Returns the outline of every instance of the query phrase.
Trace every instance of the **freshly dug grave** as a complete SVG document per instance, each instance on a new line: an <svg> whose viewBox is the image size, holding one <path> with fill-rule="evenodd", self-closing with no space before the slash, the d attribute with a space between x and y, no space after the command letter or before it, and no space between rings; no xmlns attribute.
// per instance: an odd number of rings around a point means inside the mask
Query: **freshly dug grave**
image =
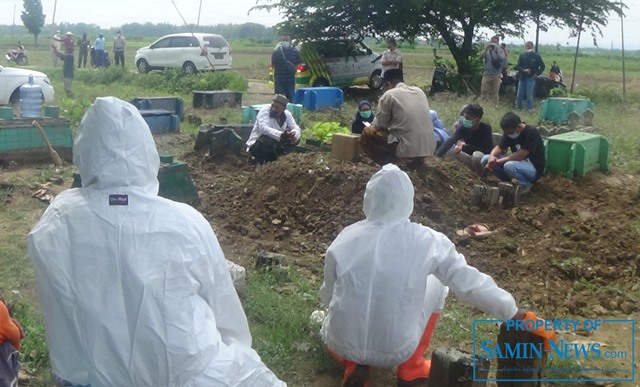
<svg viewBox="0 0 640 387"><path fill-rule="evenodd" d="M518 208L482 211L469 205L471 187L479 181L457 162L431 158L426 169L408 172L416 188L415 207L412 219L443 233L453 240L472 265L493 276L499 285L514 293L520 305L543 312L547 318L569 314L595 316L622 313L628 314L638 310L640 263L640 215L637 177L627 175L606 175L595 172L584 178L569 179L558 176L547 176L540 180ZM221 160L207 160L204 155L193 153L186 156L203 204L200 209L211 222L229 258L246 265L259 249L287 254L290 265L306 271L315 278L322 278L324 251L342 228L363 218L362 201L366 182L379 168L373 164L344 162L333 159L326 153L311 152L304 154L292 154L258 168L252 167L242 158L231 157ZM482 240L459 237L455 231L473 223L486 223L496 232Z"/></svg>

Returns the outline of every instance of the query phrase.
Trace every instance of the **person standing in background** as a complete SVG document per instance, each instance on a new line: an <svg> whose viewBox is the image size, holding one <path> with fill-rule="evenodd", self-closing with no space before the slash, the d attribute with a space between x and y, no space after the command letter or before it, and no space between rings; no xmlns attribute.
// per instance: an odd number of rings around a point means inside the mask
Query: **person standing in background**
<svg viewBox="0 0 640 387"><path fill-rule="evenodd" d="M291 47L291 38L289 34L283 34L281 37L280 46L273 51L271 58L271 63L274 69L274 90L275 94L284 95L289 101L293 100L293 95L295 91L295 78L297 70L297 65L301 63L301 58L299 52L295 48Z"/></svg>
<svg viewBox="0 0 640 387"><path fill-rule="evenodd" d="M402 54L397 48L396 40L392 37L388 37L386 41L387 43L388 50L383 53L381 59L381 63L383 67L382 74L384 76L385 71L392 69L398 69L402 70Z"/></svg>
<svg viewBox="0 0 640 387"><path fill-rule="evenodd" d="M516 101L516 109L521 110L525 97L527 101L527 110L530 114L533 110L533 100L536 78L544 72L545 65L540 55L534 51L534 43L528 40L525 44L525 51L519 57L517 67L520 77L518 85Z"/></svg>
<svg viewBox="0 0 640 387"><path fill-rule="evenodd" d="M499 92L501 81L502 70L506 67L506 56L504 51L500 45L499 47L499 36L493 36L490 41L485 47L481 55L484 62L484 68L481 86L481 95L483 99L489 102L497 104L499 101Z"/></svg>
<svg viewBox="0 0 640 387"><path fill-rule="evenodd" d="M60 30L57 30L55 34L53 36L51 40L50 49L51 47L51 61L50 61L52 66L57 67L59 64L59 58L57 54L56 55L56 51L60 51L61 47L61 38L60 34L61 34Z"/></svg>
<svg viewBox="0 0 640 387"><path fill-rule="evenodd" d="M86 32L84 32L81 39L77 43L79 51L78 64L78 68L82 67L86 69L86 65L90 43L87 37L87 36Z"/></svg>
<svg viewBox="0 0 640 387"><path fill-rule="evenodd" d="M113 44L113 51L115 59L115 65L117 66L121 64L124 68L125 61L124 52L125 52L126 42L125 37L121 35L121 31L117 29Z"/></svg>
<svg viewBox="0 0 640 387"><path fill-rule="evenodd" d="M104 36L101 32L96 40L94 45L95 65L98 69L99 68L104 66L104 64L105 39Z"/></svg>

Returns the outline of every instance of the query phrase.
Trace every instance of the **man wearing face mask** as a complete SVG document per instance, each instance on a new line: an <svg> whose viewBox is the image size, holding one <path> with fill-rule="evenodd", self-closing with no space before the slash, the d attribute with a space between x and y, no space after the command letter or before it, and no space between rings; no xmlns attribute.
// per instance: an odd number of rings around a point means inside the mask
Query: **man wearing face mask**
<svg viewBox="0 0 640 387"><path fill-rule="evenodd" d="M259 111L256 117L256 121L249 138L246 144L250 153L254 158L256 164L262 164L275 160L279 157L292 151L299 142L301 135L301 130L291 113L285 109L289 100L284 96L278 94L273 97L271 106L266 106Z"/></svg>
<svg viewBox="0 0 640 387"><path fill-rule="evenodd" d="M501 118L500 125L504 133L499 145L495 146L491 152L483 157L481 161L482 166L490 171L501 180L512 184L516 190L516 194L528 192L535 181L539 179L545 169L545 154L543 141L537 129L521 121L520 117L512 112L508 112ZM511 150L510 154L506 155L507 149Z"/></svg>
<svg viewBox="0 0 640 387"><path fill-rule="evenodd" d="M527 108L528 112L532 112L533 108L533 97L536 79L540 75L542 74L545 68L545 65L540 55L534 51L534 46L533 42L529 41L525 43L525 52L520 55L518 60L517 69L519 71L520 79L518 85L516 100L516 108L520 111L522 108L523 101L526 97L527 103Z"/></svg>
<svg viewBox="0 0 640 387"><path fill-rule="evenodd" d="M283 34L281 38L280 45L273 52L271 58L271 64L274 69L274 89L275 94L281 94L287 97L287 99L291 100L295 91L295 77L297 69L297 65L301 63L301 60L299 52L291 46L291 37L287 34Z"/></svg>
<svg viewBox="0 0 640 387"><path fill-rule="evenodd" d="M484 155L490 153L493 148L493 144L492 129L491 125L481 121L483 114L483 108L476 104L465 105L461 113L461 119L456 123L454 135L444 142L442 146L437 150L435 155L439 157L445 156L453 158L459 161L476 173L480 175L482 171L481 160Z"/></svg>

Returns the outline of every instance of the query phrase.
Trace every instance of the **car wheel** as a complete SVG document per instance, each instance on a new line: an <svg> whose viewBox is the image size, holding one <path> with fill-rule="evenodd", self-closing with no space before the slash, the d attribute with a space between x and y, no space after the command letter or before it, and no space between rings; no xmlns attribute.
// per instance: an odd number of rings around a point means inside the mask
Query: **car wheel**
<svg viewBox="0 0 640 387"><path fill-rule="evenodd" d="M141 73L148 73L150 69L149 66L148 62L144 59L140 59L139 61L138 59L137 65L138 71Z"/></svg>
<svg viewBox="0 0 640 387"><path fill-rule="evenodd" d="M185 74L190 75L192 75L197 73L197 70L195 66L192 62L185 62L183 66L183 70Z"/></svg>
<svg viewBox="0 0 640 387"><path fill-rule="evenodd" d="M318 78L313 82L312 87L323 87L330 86L330 85L329 81L325 78Z"/></svg>
<svg viewBox="0 0 640 387"><path fill-rule="evenodd" d="M382 75L381 74L381 70L376 70L371 74L368 86L372 89L377 90L381 88L383 83Z"/></svg>

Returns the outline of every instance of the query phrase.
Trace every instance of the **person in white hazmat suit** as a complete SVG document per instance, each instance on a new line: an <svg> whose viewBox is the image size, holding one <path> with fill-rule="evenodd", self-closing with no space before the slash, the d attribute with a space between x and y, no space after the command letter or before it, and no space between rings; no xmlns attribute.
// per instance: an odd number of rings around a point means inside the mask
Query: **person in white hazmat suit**
<svg viewBox="0 0 640 387"><path fill-rule="evenodd" d="M320 290L321 299L328 311L320 331L327 351L346 367L343 382L343 386L367 386L368 366L389 367L398 366L396 373L398 386L422 386L428 378L431 364L424 357L440 311L443 307L448 290L443 283L449 286L461 300L477 307L499 319L535 319L534 313L519 311L513 297L506 291L498 287L491 277L468 265L463 255L457 252L454 245L446 236L427 227L408 220L413 211L414 188L407 174L392 164L387 164L370 179L365 190L363 207L366 219L346 227L331 244L326 253L324 282Z"/></svg>
<svg viewBox="0 0 640 387"><path fill-rule="evenodd" d="M252 347L247 320L227 269L223 252L211 227L202 215L191 207L158 196L159 156L149 128L135 107L115 97L96 98L83 118L74 145L74 163L80 172L83 187L65 191L56 197L28 237L28 250L34 265L53 371L57 377L74 385L107 386L286 386L263 363Z"/></svg>

